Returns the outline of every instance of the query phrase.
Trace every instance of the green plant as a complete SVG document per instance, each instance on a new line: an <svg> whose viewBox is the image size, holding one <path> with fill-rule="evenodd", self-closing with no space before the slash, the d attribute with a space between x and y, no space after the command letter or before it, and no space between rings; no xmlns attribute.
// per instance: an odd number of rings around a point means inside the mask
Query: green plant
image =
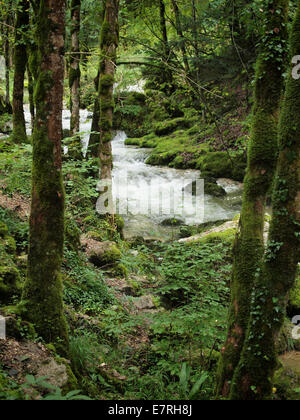
<svg viewBox="0 0 300 420"><path fill-rule="evenodd" d="M192 400L196 398L202 386L205 382L208 379L209 375L207 372L203 372L199 378L195 380L192 380L191 375L191 368L185 363L183 363L181 371L179 376L180 382L179 381L180 389L180 397L183 399ZM193 384L191 387L191 383Z"/></svg>

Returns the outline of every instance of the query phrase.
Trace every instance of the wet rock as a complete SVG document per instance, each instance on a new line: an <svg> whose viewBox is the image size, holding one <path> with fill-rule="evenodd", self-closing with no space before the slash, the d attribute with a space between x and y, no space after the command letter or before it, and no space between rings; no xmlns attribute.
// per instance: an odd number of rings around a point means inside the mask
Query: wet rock
<svg viewBox="0 0 300 420"><path fill-rule="evenodd" d="M175 218L170 218L163 220L161 223L162 226L180 226L184 225L185 222L181 219Z"/></svg>
<svg viewBox="0 0 300 420"><path fill-rule="evenodd" d="M217 180L216 180L212 178L209 178L204 180L204 194L219 198L225 197L227 194L225 189L220 185L218 185ZM198 195L202 192L201 191L197 192L197 181L193 181L192 183L187 185L184 189L184 192L191 194L194 196Z"/></svg>

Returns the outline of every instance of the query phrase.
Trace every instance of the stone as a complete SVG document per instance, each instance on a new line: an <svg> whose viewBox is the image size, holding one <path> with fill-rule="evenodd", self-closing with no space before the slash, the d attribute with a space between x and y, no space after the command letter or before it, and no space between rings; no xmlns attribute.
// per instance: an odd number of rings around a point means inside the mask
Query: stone
<svg viewBox="0 0 300 420"><path fill-rule="evenodd" d="M134 301L134 305L136 309L140 311L147 310L155 309L156 307L153 301L153 297L150 295L145 295L138 298Z"/></svg>
<svg viewBox="0 0 300 420"><path fill-rule="evenodd" d="M53 358L50 358L45 360L37 370L36 377L47 377L47 382L54 386L58 388L62 388L68 383L69 379L66 365L57 363Z"/></svg>
<svg viewBox="0 0 300 420"><path fill-rule="evenodd" d="M102 267L108 265L113 265L119 261L122 255L120 250L118 248L116 243L110 241L100 242L83 235L81 238L81 245L85 251L88 257L89 261L98 267Z"/></svg>

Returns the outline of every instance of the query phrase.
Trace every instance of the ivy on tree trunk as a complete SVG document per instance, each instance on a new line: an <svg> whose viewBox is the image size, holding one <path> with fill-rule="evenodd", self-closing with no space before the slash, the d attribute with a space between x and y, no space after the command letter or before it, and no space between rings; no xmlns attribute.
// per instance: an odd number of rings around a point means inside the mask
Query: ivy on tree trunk
<svg viewBox="0 0 300 420"><path fill-rule="evenodd" d="M258 274L251 300L251 309L247 332L240 360L233 378L230 395L230 399L255 400L271 399L274 373L278 366L277 353L275 343L285 318L289 293L294 284L300 255L300 120L299 116L300 98L300 80L294 79L290 68L280 120L279 131L279 157L277 166L273 196L273 215L270 227L268 246L265 253L263 266ZM300 53L300 5L298 1L298 8L291 34L291 54L290 59Z"/></svg>
<svg viewBox="0 0 300 420"><path fill-rule="evenodd" d="M228 397L234 372L240 359L250 314L250 299L254 284L257 271L261 265L264 252L264 240L263 236L266 198L271 187L277 160L278 144L278 129L279 109L283 86L283 75L287 37L286 29L288 4L288 0L274 0L265 4L265 39L262 43L261 51L256 66L255 101L253 111L253 122L248 153L248 165L244 185L243 202L240 221L239 230L235 240L233 254L234 258L231 288L231 302L229 310L228 331L226 343L222 349L217 381L217 393L224 397ZM278 49L280 43L283 47Z"/></svg>

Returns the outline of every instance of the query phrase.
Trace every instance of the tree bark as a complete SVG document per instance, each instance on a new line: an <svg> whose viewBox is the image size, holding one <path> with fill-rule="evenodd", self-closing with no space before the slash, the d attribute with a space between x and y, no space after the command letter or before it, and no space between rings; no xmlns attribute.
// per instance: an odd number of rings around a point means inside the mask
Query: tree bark
<svg viewBox="0 0 300 420"><path fill-rule="evenodd" d="M163 53L164 61L163 82L166 86L164 90L168 93L172 93L174 89L172 85L173 77L168 64L170 60L171 56L171 52L169 44L167 28L166 19L165 4L163 0L159 0L160 21L160 25L162 40L162 44L164 55Z"/></svg>
<svg viewBox="0 0 300 420"><path fill-rule="evenodd" d="M29 0L19 0L15 24L15 36L14 59L14 76L13 99L13 139L15 143L23 143L27 141L27 139L23 104L24 96L24 82L27 60L26 39L25 41L24 34L28 31L29 21Z"/></svg>
<svg viewBox="0 0 300 420"><path fill-rule="evenodd" d="M4 52L5 58L5 74L6 86L5 99L6 107L7 109L11 109L10 95L10 48L9 33L10 15L8 12L5 19L5 24L6 24L4 32L5 32Z"/></svg>
<svg viewBox="0 0 300 420"><path fill-rule="evenodd" d="M116 56L119 39L119 26L118 22L119 4L119 0L106 0L105 5L105 13L100 35L101 51L99 90L100 118L100 146L99 150L100 158L100 181L112 182L112 148L111 143L113 135L113 113L114 109L113 90L116 65ZM112 200L111 189L105 187L102 192L106 194L108 198L103 202L104 208L100 209L103 214L108 213L112 213Z"/></svg>
<svg viewBox="0 0 300 420"><path fill-rule="evenodd" d="M54 343L57 351L64 356L68 354L68 335L63 311L62 284L60 273L63 254L64 234L64 191L62 179L62 158L61 153L64 62L65 4L65 0L40 0L37 19L36 38L38 49L38 77L35 90L36 108L36 118L33 137L32 199L30 221L30 238L28 262L28 273L24 288L22 303L23 315L28 321L32 322L38 334L48 343Z"/></svg>
<svg viewBox="0 0 300 420"><path fill-rule="evenodd" d="M176 26L177 32L181 42L180 47L182 52L184 65L186 73L189 74L190 72L190 67L189 65L187 52L185 46L185 40L183 34L180 16L180 13L178 5L176 1L177 0L172 0L172 3L174 11L176 22Z"/></svg>
<svg viewBox="0 0 300 420"><path fill-rule="evenodd" d="M258 270L261 266L264 250L264 244L263 235L266 197L271 186L276 165L278 147L277 143L279 108L282 94L285 48L278 50L278 44L285 46L287 36L286 31L288 0L273 0L265 12L267 24L266 31L267 40L263 44L256 68L255 102L253 112L253 122L248 153L248 165L244 185L243 201L239 229L233 249L234 258L231 291L231 302L229 312L227 341L222 349L217 382L217 393L227 398L230 391L230 384L241 355L250 314L250 300Z"/></svg>
<svg viewBox="0 0 300 420"><path fill-rule="evenodd" d="M71 136L75 136L80 130L80 53L79 37L80 29L80 22L81 0L72 0L71 7L71 52L70 61L69 82L71 101L71 124L70 128L71 132Z"/></svg>
<svg viewBox="0 0 300 420"><path fill-rule="evenodd" d="M299 114L300 100L300 87L299 80L295 80L290 69L280 121L279 134L279 155L273 197L273 215L270 228L268 247L265 254L263 267L257 279L256 286L252 295L251 313L246 337L240 361L234 376L230 395L230 399L255 400L271 399L274 372L278 365L277 354L275 343L284 321L289 292L294 285L300 254L300 122ZM299 54L300 46L300 4L299 4L291 35L291 58Z"/></svg>
<svg viewBox="0 0 300 420"><path fill-rule="evenodd" d="M98 157L99 153L100 133L99 120L100 122L100 107L98 95L95 98L94 102L94 106L91 131L89 142L89 149L93 157ZM98 93L99 85L100 73L98 71L98 73L94 81L96 90Z"/></svg>
<svg viewBox="0 0 300 420"><path fill-rule="evenodd" d="M29 103L30 107L31 121L32 132L33 132L35 116L34 94L34 82L32 74L30 70L29 66L27 66L28 85Z"/></svg>

